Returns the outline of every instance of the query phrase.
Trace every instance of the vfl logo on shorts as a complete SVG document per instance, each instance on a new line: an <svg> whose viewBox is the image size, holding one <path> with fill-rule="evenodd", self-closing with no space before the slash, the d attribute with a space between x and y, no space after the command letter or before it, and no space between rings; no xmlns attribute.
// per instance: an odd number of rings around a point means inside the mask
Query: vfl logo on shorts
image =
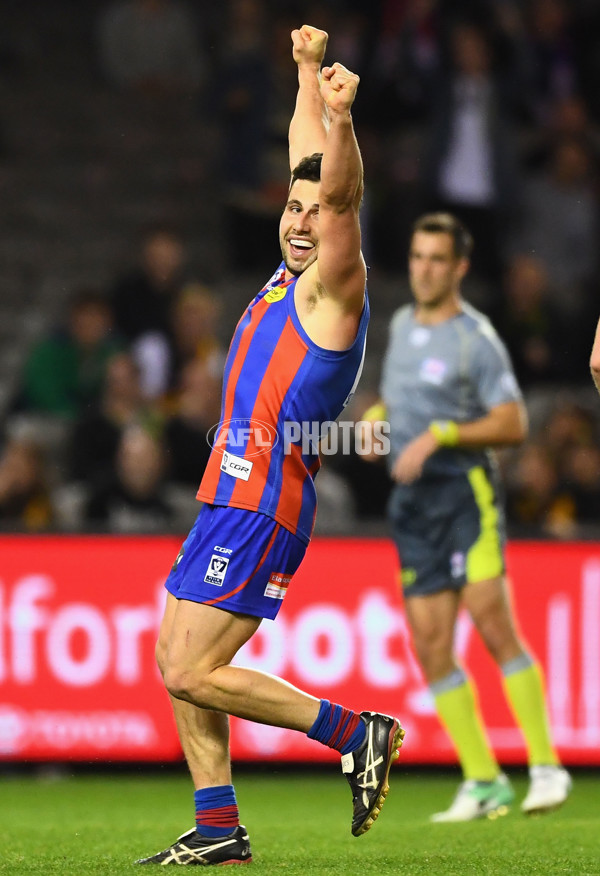
<svg viewBox="0 0 600 876"><path fill-rule="evenodd" d="M222 586L229 563L229 558L215 554L214 553L211 557L205 576L204 582L218 586Z"/></svg>
<svg viewBox="0 0 600 876"><path fill-rule="evenodd" d="M279 573L272 573L268 581L264 594L267 597L269 597L282 600L286 594L292 575Z"/></svg>

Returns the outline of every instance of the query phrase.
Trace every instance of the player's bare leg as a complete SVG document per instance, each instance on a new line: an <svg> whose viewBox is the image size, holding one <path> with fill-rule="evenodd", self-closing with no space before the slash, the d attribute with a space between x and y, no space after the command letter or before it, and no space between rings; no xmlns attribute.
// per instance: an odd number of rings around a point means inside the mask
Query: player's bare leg
<svg viewBox="0 0 600 876"><path fill-rule="evenodd" d="M166 684L171 695L206 709L216 709L246 719L309 733L317 725L323 702L280 679L258 671L230 665L234 655L258 628L259 619L216 609L211 606L180 600L175 610L167 652ZM374 713L363 712L360 716L365 726L362 744L342 756L342 768L352 789L354 810L352 832L357 837L370 829L380 812L387 794L390 768L397 756L405 733L396 719Z"/></svg>
<svg viewBox="0 0 600 876"><path fill-rule="evenodd" d="M164 675L165 685L172 696L204 709L216 710L257 722L308 732L318 714L320 701L279 678L256 670L231 665L232 659L259 627L260 618L229 612L210 606L185 600L178 600L172 621Z"/></svg>
<svg viewBox="0 0 600 876"><path fill-rule="evenodd" d="M308 732L318 727L321 714L329 715L330 704L316 699L275 676L229 665L234 655L258 628L260 619L174 598L169 595L157 647L157 659L170 693L182 746L196 787L229 785L231 781L227 712L256 721ZM352 833L357 837L369 830L380 812L387 793L390 767L397 757L404 733L396 719L374 713L364 712L353 720L364 727L362 742L342 756L342 769L352 789L353 799ZM183 835L173 846L138 863L244 863L251 859L249 841L244 828L240 827L216 846L193 830ZM316 731L312 738L325 741ZM232 856L223 861L224 854Z"/></svg>
<svg viewBox="0 0 600 876"><path fill-rule="evenodd" d="M229 717L224 713L201 709L190 703L170 696L180 741L195 788L231 784L231 770L229 752ZM163 678L166 665L167 649L178 600L167 592L167 599L156 649L157 662Z"/></svg>
<svg viewBox="0 0 600 876"><path fill-rule="evenodd" d="M461 594L449 589L429 595L406 598L406 612L412 630L414 647L435 700L437 711L455 746L463 772L464 778L450 807L446 810L432 815L431 820L437 822L469 821L486 815L493 816L506 812L514 796L508 780L501 772L487 739L478 704L476 689L457 660L454 650L454 635Z"/></svg>
<svg viewBox="0 0 600 876"><path fill-rule="evenodd" d="M501 671L506 697L527 742L530 779L528 794L520 806L525 815L552 812L566 801L572 786L571 777L561 765L551 737L541 668L529 652L520 635L511 603L511 595L507 581L501 577L467 585L464 590L465 603L485 644Z"/></svg>

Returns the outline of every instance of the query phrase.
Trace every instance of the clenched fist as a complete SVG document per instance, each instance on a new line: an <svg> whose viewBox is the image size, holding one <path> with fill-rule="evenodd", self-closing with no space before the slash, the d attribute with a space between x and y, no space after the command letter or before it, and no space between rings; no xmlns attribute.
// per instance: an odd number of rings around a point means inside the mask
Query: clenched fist
<svg viewBox="0 0 600 876"><path fill-rule="evenodd" d="M359 76L353 73L337 61L333 66L322 68L321 94L323 99L330 111L337 113L341 113L349 110L354 101L359 81Z"/></svg>
<svg viewBox="0 0 600 876"><path fill-rule="evenodd" d="M325 53L328 38L328 34L324 31L320 30L309 25L304 25L299 29L294 30L291 34L293 45L293 57L297 64L306 63L314 63L320 67Z"/></svg>

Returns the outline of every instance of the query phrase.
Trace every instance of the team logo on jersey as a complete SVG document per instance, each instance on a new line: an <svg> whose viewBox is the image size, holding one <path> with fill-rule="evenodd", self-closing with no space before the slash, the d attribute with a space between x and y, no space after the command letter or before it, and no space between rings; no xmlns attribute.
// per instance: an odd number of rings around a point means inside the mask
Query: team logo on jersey
<svg viewBox="0 0 600 876"><path fill-rule="evenodd" d="M205 576L204 582L218 586L222 586L227 570L229 563L229 558L222 555L212 554Z"/></svg>
<svg viewBox="0 0 600 876"><path fill-rule="evenodd" d="M282 600L286 593L288 587L293 575L273 572L270 576L264 594L265 596Z"/></svg>
<svg viewBox="0 0 600 876"><path fill-rule="evenodd" d="M280 286L272 289L265 294L264 299L266 301L269 303L273 303L282 300L285 296L288 290L287 287Z"/></svg>
<svg viewBox="0 0 600 876"><path fill-rule="evenodd" d="M436 385L441 385L445 379L448 369L447 363L442 360L434 358L426 358L421 365L419 375L423 381Z"/></svg>

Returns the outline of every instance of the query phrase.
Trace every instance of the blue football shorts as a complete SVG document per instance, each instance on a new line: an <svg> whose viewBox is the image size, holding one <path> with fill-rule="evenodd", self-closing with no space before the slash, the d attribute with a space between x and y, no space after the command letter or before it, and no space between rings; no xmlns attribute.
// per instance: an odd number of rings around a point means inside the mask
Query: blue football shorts
<svg viewBox="0 0 600 876"><path fill-rule="evenodd" d="M225 610L271 619L276 617L292 577L303 559L307 545L273 519L261 513L233 507L226 507L203 504L195 523L180 550L165 584L167 590L175 597L214 606Z"/></svg>

